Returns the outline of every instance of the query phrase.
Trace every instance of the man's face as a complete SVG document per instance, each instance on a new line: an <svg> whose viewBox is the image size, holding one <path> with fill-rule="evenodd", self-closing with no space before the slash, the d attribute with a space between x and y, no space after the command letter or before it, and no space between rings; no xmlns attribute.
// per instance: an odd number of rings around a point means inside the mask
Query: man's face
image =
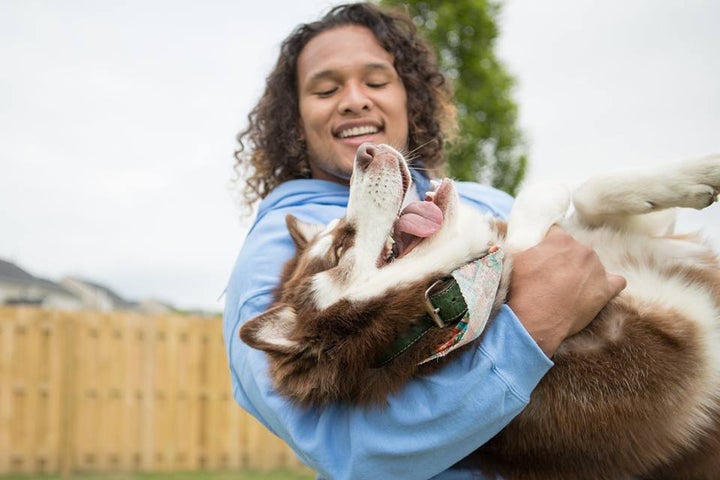
<svg viewBox="0 0 720 480"><path fill-rule="evenodd" d="M384 143L401 150L407 146L408 136L407 98L403 83L393 65L393 56L380 46L374 35L369 29L359 26L343 26L320 33L306 44L299 56L297 67L300 122L307 147L310 166L313 178L328 180L347 184L352 173L354 155L358 146L365 142Z"/></svg>

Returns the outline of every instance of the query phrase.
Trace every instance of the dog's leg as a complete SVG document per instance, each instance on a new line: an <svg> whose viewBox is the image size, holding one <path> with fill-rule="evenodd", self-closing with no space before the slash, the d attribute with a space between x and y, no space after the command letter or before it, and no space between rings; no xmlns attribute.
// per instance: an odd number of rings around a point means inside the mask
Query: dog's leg
<svg viewBox="0 0 720 480"><path fill-rule="evenodd" d="M570 202L570 191L563 185L537 184L522 189L513 206L508 223L508 229L505 247L512 251L519 251L527 249L539 243L545 236L552 225L559 223L565 218Z"/></svg>
<svg viewBox="0 0 720 480"><path fill-rule="evenodd" d="M652 172L642 171L619 173L590 180L581 186L573 195L573 201L576 211L576 219L583 225L593 227L608 225L621 229L658 234L668 233L673 224L673 213L655 214L644 217L639 216L676 207L702 209L717 201L720 190L720 154L674 165Z"/></svg>

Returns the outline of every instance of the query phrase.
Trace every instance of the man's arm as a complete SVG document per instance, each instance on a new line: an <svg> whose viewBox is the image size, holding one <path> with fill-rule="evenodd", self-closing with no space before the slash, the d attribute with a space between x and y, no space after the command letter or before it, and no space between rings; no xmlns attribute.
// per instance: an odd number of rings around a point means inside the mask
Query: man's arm
<svg viewBox="0 0 720 480"><path fill-rule="evenodd" d="M466 352L435 374L411 381L400 393L391 397L386 407L364 409L340 404L321 409L304 410L291 404L274 390L267 374L267 362L263 352L250 349L235 338L231 339L230 354L235 397L237 401L291 446L303 461L325 478L340 479L374 479L378 478L409 479L429 478L445 470L494 436L527 405L531 392L552 363L538 348L509 309L505 306L485 332L482 343L474 349ZM241 318L252 315L257 309L247 304L241 313Z"/></svg>

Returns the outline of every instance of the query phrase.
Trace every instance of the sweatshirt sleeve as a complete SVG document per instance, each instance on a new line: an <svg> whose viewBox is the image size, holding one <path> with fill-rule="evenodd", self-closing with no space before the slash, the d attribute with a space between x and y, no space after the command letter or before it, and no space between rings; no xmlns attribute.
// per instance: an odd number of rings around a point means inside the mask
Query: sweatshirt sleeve
<svg viewBox="0 0 720 480"><path fill-rule="evenodd" d="M285 227L284 216L274 211L251 231L239 256L227 290L224 331L229 358L234 397L239 404L290 445L297 455L322 478L342 480L379 478L408 479L429 478L442 472L490 439L527 405L531 392L552 364L527 333L509 308L503 307L484 332L481 342L434 374L414 379L383 408L360 408L339 404L321 409L301 409L288 402L273 389L268 374L268 365L264 353L250 348L239 340L239 328L244 322L265 310L271 302L273 289L283 263L294 251Z"/></svg>

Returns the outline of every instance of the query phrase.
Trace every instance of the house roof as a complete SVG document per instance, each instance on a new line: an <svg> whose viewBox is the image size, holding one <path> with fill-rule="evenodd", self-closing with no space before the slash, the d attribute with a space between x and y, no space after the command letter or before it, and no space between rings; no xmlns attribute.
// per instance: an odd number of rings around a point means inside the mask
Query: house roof
<svg viewBox="0 0 720 480"><path fill-rule="evenodd" d="M8 283L30 287L33 286L47 290L67 295L74 296L72 293L60 285L54 282L33 275L24 270L13 263L5 260L0 259L0 282Z"/></svg>
<svg viewBox="0 0 720 480"><path fill-rule="evenodd" d="M12 263L4 260L0 259L0 279L14 281L28 284L33 283L36 279L34 276Z"/></svg>
<svg viewBox="0 0 720 480"><path fill-rule="evenodd" d="M76 281L91 287L92 288L100 291L107 295L111 300L117 307L122 307L129 308L134 306L137 304L135 302L131 302L125 299L108 287L88 280L76 277L66 277L72 280Z"/></svg>
<svg viewBox="0 0 720 480"><path fill-rule="evenodd" d="M0 284L7 284L17 287L22 287L28 291L33 292L32 295L43 297L52 292L58 293L76 298L80 300L79 294L75 292L75 288L70 284L65 285L65 279L60 283L55 282L35 276L7 260L0 259ZM129 301L119 295L107 286L81 278L75 277L66 277L66 279L79 283L105 295L113 303L113 308L126 309L134 309L138 307L139 302ZM167 305L167 308L174 309L171 305ZM29 299L23 298L22 300L25 302Z"/></svg>

